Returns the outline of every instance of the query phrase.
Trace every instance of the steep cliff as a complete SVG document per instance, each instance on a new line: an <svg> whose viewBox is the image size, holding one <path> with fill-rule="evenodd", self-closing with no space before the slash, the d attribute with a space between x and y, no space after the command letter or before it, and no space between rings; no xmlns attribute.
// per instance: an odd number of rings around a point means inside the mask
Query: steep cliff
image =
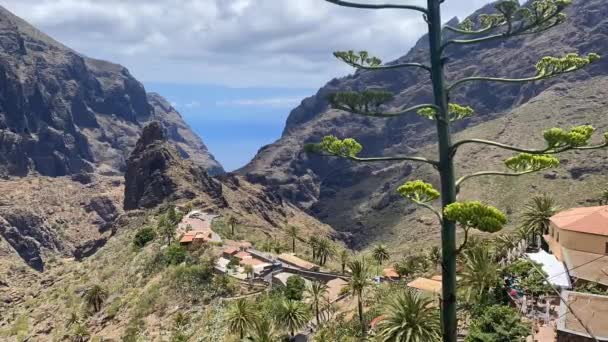
<svg viewBox="0 0 608 342"><path fill-rule="evenodd" d="M356 234L353 243L361 245L380 237L379 232L397 232L405 225L414 225L414 209L397 200L395 189L398 182L411 178L416 165L404 164L359 165L340 160L309 156L302 152L305 143L317 141L325 135L332 134L341 137L354 137L364 145L363 156L378 156L396 154L414 154L425 150L431 157L436 150L424 147L435 140L434 123L416 115L390 119L364 117L328 109L327 95L337 91L358 91L370 88L383 88L397 95L390 108L424 103L431 100L431 89L428 75L413 68L383 71L360 71L349 76L331 81L290 113L282 137L273 144L263 147L252 161L240 171L250 180L275 188L286 198L342 231ZM608 55L608 48L604 42L608 39L608 6L601 0L576 1L568 10L567 22L541 35L527 36L464 47L452 47L447 50L447 79L453 80L469 76L525 77L534 73L534 65L541 57L549 55L560 56L570 52L585 54L592 52ZM594 83L575 83L591 79L605 79L608 74L608 58L602 61L583 71L546 81L527 84L472 83L459 89L453 96L453 102L469 105L476 109L476 116L454 125L457 131L510 116L512 111L522 108L539 98L549 89L562 89L570 96L578 96L578 90L571 85L586 86ZM596 93L589 98L587 107L570 108L565 107L541 113L546 125L541 130L557 123L569 122L576 115L578 124L592 123L599 127L606 121L605 117L598 117L599 123L585 117L586 108L595 109L602 107L600 89L595 88ZM428 37L422 37L409 53L395 62L418 62L428 60ZM517 141L522 145L532 145L539 141L538 133L531 132ZM492 11L489 5L476 12L473 16ZM434 174L430 169L423 177L432 178ZM386 208L396 201L397 207ZM390 176L385 173L387 169L393 170ZM474 164L484 160L470 160ZM475 131L483 136L483 131Z"/></svg>
<svg viewBox="0 0 608 342"><path fill-rule="evenodd" d="M184 154L215 174L223 172L222 168L209 153L203 143L190 129L178 113L157 94L147 94L143 86L123 66L86 57L64 46L4 9L0 6L0 175L24 176L33 171L46 176L59 176L83 172L98 171L105 174L123 173L126 159L133 148L144 124L152 120L159 120L171 131L170 138L176 142Z"/></svg>

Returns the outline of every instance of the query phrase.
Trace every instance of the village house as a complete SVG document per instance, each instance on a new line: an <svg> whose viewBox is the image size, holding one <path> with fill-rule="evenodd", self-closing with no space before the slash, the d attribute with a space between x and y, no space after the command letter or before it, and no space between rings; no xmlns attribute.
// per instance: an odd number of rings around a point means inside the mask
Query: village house
<svg viewBox="0 0 608 342"><path fill-rule="evenodd" d="M319 266L295 256L295 254L291 253L283 253L278 256L278 260L287 266L296 268L307 271L319 271Z"/></svg>
<svg viewBox="0 0 608 342"><path fill-rule="evenodd" d="M557 342L590 342L594 341L589 332L599 341L608 341L608 322L605 317L608 317L608 296L603 296L591 294L568 291L563 291L562 296L564 300L560 306L559 319L557 323ZM569 310L565 303L568 303L572 311ZM581 324L581 320L584 325Z"/></svg>
<svg viewBox="0 0 608 342"><path fill-rule="evenodd" d="M231 260L237 260L239 266L236 270L236 273L244 273L244 267L248 265L252 267L255 275L259 276L272 269L273 268L273 264L259 258L255 257L250 253L233 247L228 247L222 251L222 255L217 260L215 269L223 273L228 273Z"/></svg>
<svg viewBox="0 0 608 342"><path fill-rule="evenodd" d="M551 251L557 259L565 263L572 277L586 281L593 282L608 286L608 206L596 206L598 207L575 208L563 211L551 217L549 231L544 237Z"/></svg>
<svg viewBox="0 0 608 342"><path fill-rule="evenodd" d="M393 267L391 267L383 269L382 276L385 280L389 280L391 281L400 279L400 277L398 273Z"/></svg>

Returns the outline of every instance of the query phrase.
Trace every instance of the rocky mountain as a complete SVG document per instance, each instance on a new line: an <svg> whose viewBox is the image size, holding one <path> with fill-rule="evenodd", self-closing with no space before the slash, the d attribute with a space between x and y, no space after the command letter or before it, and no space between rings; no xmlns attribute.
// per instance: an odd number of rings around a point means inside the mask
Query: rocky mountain
<svg viewBox="0 0 608 342"><path fill-rule="evenodd" d="M402 181L415 177L436 180L433 172L414 164L359 164L303 154L303 144L318 141L321 137L331 134L341 137L354 137L364 145L363 156L377 156L427 153L430 157L434 155L434 123L415 114L391 119L363 117L329 109L326 97L337 91L359 91L369 88L383 88L395 93L392 108L429 102L432 94L428 75L413 68L384 71L359 71L349 76L331 81L290 113L282 137L273 144L263 147L252 161L240 171L248 179L277 189L284 197L338 229L353 235L352 245L363 246L375 239L402 240L417 238L432 239L437 236L428 231L432 225L421 212L399 200L394 190ZM483 137L496 134L495 139L506 140L515 136L504 120L529 134L517 134L519 145L537 146L543 143L539 132L554 125L591 123L601 129L608 120L605 115L593 115L593 111L605 111L602 86L608 77L608 58L603 59L584 71L541 82L524 84L473 83L458 89L451 102L473 106L476 116L456 124L454 130ZM602 0L577 0L568 10L567 22L541 35L526 36L476 45L450 47L447 51L447 79L454 80L469 76L526 77L534 74L534 64L545 55L560 56L572 52L583 54L594 52L608 56L608 5ZM418 62L428 60L428 37L423 38L403 57L394 62ZM461 166L471 170L477 167L488 168L499 152L485 158L477 154L466 155ZM510 120L516 112L526 112L543 122L531 126L516 125ZM599 167L602 160L593 159L591 168L584 172L605 176L605 168ZM582 200L580 194L560 193L568 204ZM473 14L471 18L493 11L491 4ZM580 102L581 87L592 87L584 91L588 98L583 106ZM490 133L487 125L504 127L500 134ZM500 193L477 191L495 199ZM532 104L542 102L547 107L531 109ZM582 156L570 161L590 162ZM503 184L504 179L496 179L495 184ZM452 25L459 23L456 18L449 21ZM569 179L578 178L571 172ZM504 204L516 206L515 202Z"/></svg>
<svg viewBox="0 0 608 342"><path fill-rule="evenodd" d="M60 176L86 172L116 175L124 171L127 157L133 148L143 126L153 120L161 121L168 129L170 139L176 143L182 156L190 158L214 174L223 173L222 169L196 134L192 132L176 110L157 94L147 94L143 86L122 66L84 56L54 40L0 6L0 176L24 176L33 172L47 176Z"/></svg>

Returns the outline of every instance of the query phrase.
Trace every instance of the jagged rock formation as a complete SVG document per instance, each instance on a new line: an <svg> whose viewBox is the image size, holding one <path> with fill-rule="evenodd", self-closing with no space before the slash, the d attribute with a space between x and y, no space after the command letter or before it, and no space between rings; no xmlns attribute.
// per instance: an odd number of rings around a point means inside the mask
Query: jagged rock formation
<svg viewBox="0 0 608 342"><path fill-rule="evenodd" d="M200 139L189 128L178 113L157 94L146 94L144 87L123 66L82 56L47 36L0 6L0 175L25 176L32 171L47 176L59 176L76 173L98 171L105 174L117 174L123 172L126 159L133 148L143 125L152 120L159 120L170 130L170 139L177 143L184 156L189 157L215 174L223 172L221 167L210 154Z"/></svg>
<svg viewBox="0 0 608 342"><path fill-rule="evenodd" d="M431 89L427 74L416 69L400 69L387 71L361 71L347 77L333 80L319 90L315 96L305 99L289 116L282 136L278 141L262 148L251 162L239 172L250 180L273 188L284 197L340 230L354 233L360 245L382 236L375 232L396 232L413 220L414 208L399 201L394 189L402 181L412 177L417 166L410 164L361 165L339 160L302 154L304 143L317 141L324 136L331 134L341 137L354 137L364 145L364 156L416 154L426 150L432 156L434 149L424 149L427 144L435 139L434 123L415 114L388 120L358 116L328 109L327 95L336 91L361 90L368 88L384 88L396 94L394 102L389 105L394 108L431 101ZM568 10L568 22L543 34L463 47L452 47L447 50L448 67L447 76L449 80L470 76L525 77L534 73L534 64L544 56L578 52L582 54L597 52L604 56L608 55L608 19L605 2L600 0L576 1ZM455 125L456 131L498 119L541 98L548 89L564 89L565 97L577 95L576 82L596 78L605 78L608 74L608 58L603 58L600 62L583 71L547 81L529 84L472 83L459 89L453 96L453 102L469 105L476 109L476 116ZM579 117L578 124L594 123L598 127L602 123L590 122L584 116L584 110L601 107L601 96L599 90L589 99L587 107L569 108L565 107L538 114L544 119L547 126L568 123L571 115ZM428 39L424 36L408 54L395 62L428 61ZM537 133L519 137L519 145L533 145L541 139ZM491 8L489 4L473 15L490 12ZM428 178L435 174L430 171L421 176ZM475 164L485 160L470 160ZM399 202L395 208L389 204Z"/></svg>
<svg viewBox="0 0 608 342"><path fill-rule="evenodd" d="M158 122L152 122L144 128L142 134L128 160L125 176L125 185L124 208L128 210L140 208L152 208L166 201L175 201L179 199L193 200L199 192L209 196L214 204L220 207L225 207L226 203L222 195L222 188L219 182L211 178L203 168L181 158L179 152L168 140L167 135L162 125Z"/></svg>
<svg viewBox="0 0 608 342"><path fill-rule="evenodd" d="M44 271L48 256L74 257L95 251L111 236L115 227L115 223L122 213L121 208L115 205L121 201L122 189L120 179L113 177L88 175L86 185L66 177L55 177L31 176L0 181L0 239L6 242L27 265L39 271ZM91 245L91 241L98 241L97 245Z"/></svg>

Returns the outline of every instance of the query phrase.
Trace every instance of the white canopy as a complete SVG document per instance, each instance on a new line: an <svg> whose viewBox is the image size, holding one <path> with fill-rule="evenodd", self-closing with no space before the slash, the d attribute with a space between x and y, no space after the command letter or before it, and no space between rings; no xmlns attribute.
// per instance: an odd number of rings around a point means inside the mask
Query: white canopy
<svg viewBox="0 0 608 342"><path fill-rule="evenodd" d="M542 267L542 269L548 276L548 280L552 285L557 286L563 288L570 289L572 286L565 264L561 262L553 255L542 250L537 253L527 253L528 257L535 262L539 263Z"/></svg>

